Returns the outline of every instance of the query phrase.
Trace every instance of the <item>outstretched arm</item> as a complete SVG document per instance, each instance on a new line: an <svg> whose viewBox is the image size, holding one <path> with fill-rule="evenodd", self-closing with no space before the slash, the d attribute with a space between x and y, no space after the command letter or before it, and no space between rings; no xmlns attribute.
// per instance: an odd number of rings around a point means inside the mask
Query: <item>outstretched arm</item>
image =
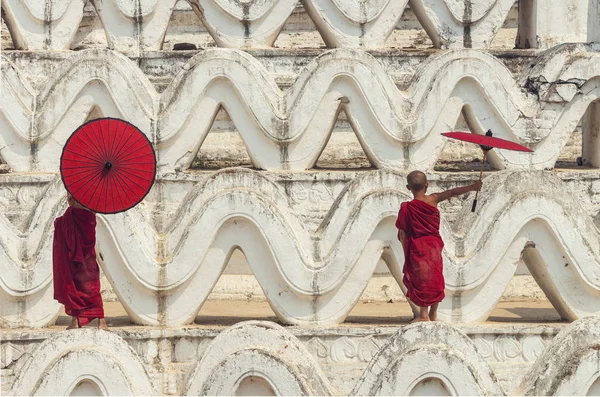
<svg viewBox="0 0 600 397"><path fill-rule="evenodd" d="M462 195L472 191L477 191L481 190L482 185L482 181L479 180L474 183L470 185L451 189L444 191L444 192L432 194L436 199L438 203L454 197Z"/></svg>

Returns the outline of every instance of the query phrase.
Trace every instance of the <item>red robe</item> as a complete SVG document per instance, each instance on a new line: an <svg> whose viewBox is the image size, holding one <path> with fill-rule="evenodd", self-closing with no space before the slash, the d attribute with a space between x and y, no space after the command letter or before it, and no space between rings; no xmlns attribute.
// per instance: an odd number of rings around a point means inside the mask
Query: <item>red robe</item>
<svg viewBox="0 0 600 397"><path fill-rule="evenodd" d="M404 231L406 235L404 247L405 258L403 282L407 289L407 297L416 305L422 307L428 307L443 300L445 296L445 282L443 274L443 268L442 251L444 244L439 233L440 221L440 212L436 207L419 200L414 200L402 203L396 224L397 228Z"/></svg>
<svg viewBox="0 0 600 397"><path fill-rule="evenodd" d="M100 275L95 251L96 235L95 231L96 223L96 215L88 210L72 207L68 207L64 215L54 221L53 260L54 299L64 305L66 314L77 318L80 326L84 326L96 318L104 318L103 304L100 292Z"/></svg>

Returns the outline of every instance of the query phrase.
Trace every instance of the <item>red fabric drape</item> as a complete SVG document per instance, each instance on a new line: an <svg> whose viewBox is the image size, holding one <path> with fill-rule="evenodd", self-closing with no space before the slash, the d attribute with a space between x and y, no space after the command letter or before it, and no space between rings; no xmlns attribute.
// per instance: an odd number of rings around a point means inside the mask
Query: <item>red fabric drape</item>
<svg viewBox="0 0 600 397"><path fill-rule="evenodd" d="M439 233L440 221L440 213L437 208L419 200L413 200L409 202L402 203L396 224L397 228L404 231L406 235L404 248L405 258L403 282L407 289L407 297L418 306L427 307L442 301L445 296L445 282L443 274L443 268L442 251L444 244Z"/></svg>
<svg viewBox="0 0 600 397"><path fill-rule="evenodd" d="M53 258L54 298L65 306L66 315L77 317L80 326L84 326L96 318L104 318L103 304L100 292L100 280L99 267L96 260L95 244L96 240L96 215L88 210L72 207L68 207L64 215L56 219L54 223Z"/></svg>

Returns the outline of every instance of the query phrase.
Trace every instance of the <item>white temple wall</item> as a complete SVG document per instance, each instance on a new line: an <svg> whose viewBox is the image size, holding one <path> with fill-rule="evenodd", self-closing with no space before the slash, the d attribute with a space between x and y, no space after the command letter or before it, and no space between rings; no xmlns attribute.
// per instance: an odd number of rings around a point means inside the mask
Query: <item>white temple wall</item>
<svg viewBox="0 0 600 397"><path fill-rule="evenodd" d="M600 5L597 0L486 0L480 1L420 0L378 1L307 0L253 1L3 0L0 105L0 278L1 373L3 394L204 395L210 394L401 395L441 392L472 395L584 395L598 392L600 285L600 141ZM120 301L133 325L109 333L88 329L57 333L53 327L61 307L52 298L51 252L52 222L67 206L57 167L64 140L84 121L107 116L124 118L140 127L152 141L158 158L158 181L143 203L125 214L98 216L98 249L105 299ZM359 300L404 300L401 281L403 256L394 225L400 203L411 197L405 187L406 174L415 169L426 171L433 190L447 189L476 180L480 153L476 147L447 142L439 133L456 129L493 134L530 146L534 154L494 151L489 158L477 213L470 213L472 196L453 199L441 205L447 299L440 306L440 322L399 327L339 326ZM200 308L209 299L266 300L285 328L272 322L246 322L227 328L193 324ZM499 301L547 298L565 321L549 325L481 325Z"/></svg>
<svg viewBox="0 0 600 397"><path fill-rule="evenodd" d="M133 327L126 331L114 330L110 333L89 329L66 332L30 331L26 334L20 331L6 331L2 347L2 393L8 395L26 395L38 393L55 378L67 375L74 381L54 385L53 394L96 390L121 395L131 389L147 395L206 395L208 391L215 394L231 395L249 385L244 376L261 377L261 392L267 391L267 385L280 393L292 387L304 388L304 395L372 395L386 387L407 387L403 394L419 393L441 384L449 391L463 391L469 387L474 395L554 395L556 390L569 390L576 395L595 395L599 376L597 372L597 319L587 318L569 325L451 326L444 324L420 324L408 327L307 329L294 327L284 328L270 322L248 321L226 329L160 330L144 327ZM411 366L399 380L390 375L405 361ZM105 355L100 363L110 365L106 368L94 364L100 353ZM383 372L386 385L378 382L374 373ZM472 377L456 376L470 368ZM429 362L417 359L420 354L429 355ZM230 366L232 358L237 360L237 367ZM79 365L70 360L78 355ZM241 377L233 377L234 373L247 373ZM444 369L451 362L455 369ZM219 374L225 368L227 375Z"/></svg>

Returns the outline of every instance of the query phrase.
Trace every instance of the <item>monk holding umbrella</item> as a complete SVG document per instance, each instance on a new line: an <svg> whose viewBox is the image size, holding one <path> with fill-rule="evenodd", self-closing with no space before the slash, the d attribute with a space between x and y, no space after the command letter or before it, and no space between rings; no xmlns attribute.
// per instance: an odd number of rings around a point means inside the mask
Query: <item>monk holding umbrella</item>
<svg viewBox="0 0 600 397"><path fill-rule="evenodd" d="M405 259L403 282L407 289L406 297L420 308L419 313L412 322L425 321L436 321L438 304L445 298L445 282L443 274L442 252L444 245L439 232L440 224L440 213L436 205L443 201L473 191L477 192L472 208L473 213L476 209L477 197L482 185L482 174L485 160L489 151L493 148L531 152L528 148L512 142L492 137L492 132L488 131L485 136L462 132L454 132L441 134L448 137L479 144L484 153L479 179L473 184L448 190L440 193L428 194L428 183L425 173L418 171L412 171L407 177L407 187L415 198L411 201L402 203L395 226L399 229L398 237L403 246Z"/></svg>
<svg viewBox="0 0 600 397"><path fill-rule="evenodd" d="M96 236L96 213L111 214L125 211L137 205L146 196L154 182L156 170L155 153L147 137L133 125L118 119L105 118L93 120L79 127L70 137L63 148L60 165L61 176L67 192L68 207L64 215L56 219L53 246L54 298L65 306L65 313L73 318L68 329L84 327L97 317L100 328L107 328L104 316L103 304L100 292L100 274L95 252Z"/></svg>

